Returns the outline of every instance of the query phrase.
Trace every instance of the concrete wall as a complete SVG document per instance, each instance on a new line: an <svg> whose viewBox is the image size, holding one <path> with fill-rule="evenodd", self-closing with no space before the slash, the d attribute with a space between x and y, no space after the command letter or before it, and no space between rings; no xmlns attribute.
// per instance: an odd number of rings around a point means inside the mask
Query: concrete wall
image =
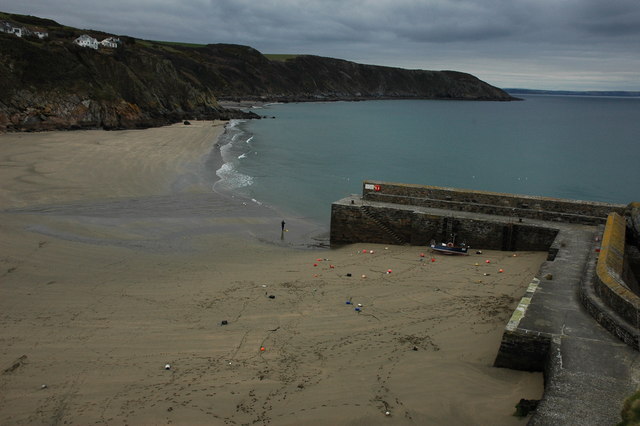
<svg viewBox="0 0 640 426"><path fill-rule="evenodd" d="M532 330L520 327L520 322L524 317L540 284L540 280L534 277L532 281L529 285L525 294L521 299L505 328L498 353L494 362L494 367L507 368L528 371L543 371L548 361L549 348L552 340L552 335L548 333Z"/></svg>
<svg viewBox="0 0 640 426"><path fill-rule="evenodd" d="M363 186L363 199L370 201L384 202L459 211L501 215L506 217L521 218L530 218L548 221L556 221L588 224L592 225L604 223L608 214L613 211L623 214L626 206L617 204L602 203L586 201L577 201L535 196L518 195L428 186L371 181L364 181Z"/></svg>
<svg viewBox="0 0 640 426"><path fill-rule="evenodd" d="M430 241L445 242L450 241L450 233L456 234L459 242L465 242L468 246L489 249L517 251L547 251L552 244L557 233L556 229L515 222L506 217L503 221L483 219L478 217L464 217L449 215L438 215L421 212L406 206L382 206L370 207L360 203L350 204L348 199L332 204L330 239L332 245L362 242L393 244L429 245Z"/></svg>
<svg viewBox="0 0 640 426"><path fill-rule="evenodd" d="M601 300L636 329L640 327L640 299L629 287L625 282L625 278L629 280L635 280L625 263L625 243L626 223L625 219L616 213L612 213L608 218L603 236L600 254L597 262L595 278L595 291Z"/></svg>
<svg viewBox="0 0 640 426"><path fill-rule="evenodd" d="M366 242L386 244L400 244L411 241L412 226L412 212L400 209L386 208L378 208L369 213L359 205L333 203L331 213L330 240L332 245L361 242Z"/></svg>
<svg viewBox="0 0 640 426"><path fill-rule="evenodd" d="M548 360L549 349L551 341L551 336L541 333L527 332L524 330L516 330L512 331L505 331L503 335L498 353L494 362L495 367L512 369L516 370L541 372L545 370L545 366Z"/></svg>

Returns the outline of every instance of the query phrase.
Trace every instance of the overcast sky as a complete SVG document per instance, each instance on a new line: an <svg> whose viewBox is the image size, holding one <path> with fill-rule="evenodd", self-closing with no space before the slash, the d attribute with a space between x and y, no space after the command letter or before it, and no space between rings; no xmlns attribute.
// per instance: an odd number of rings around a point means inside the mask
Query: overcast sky
<svg viewBox="0 0 640 426"><path fill-rule="evenodd" d="M0 11L50 18L65 25L146 39L203 43L232 43L248 45L264 53L300 53L334 57L362 63L432 70L447 69L468 72L495 86L541 89L592 90L640 90L640 0L270 0L0 0Z"/></svg>

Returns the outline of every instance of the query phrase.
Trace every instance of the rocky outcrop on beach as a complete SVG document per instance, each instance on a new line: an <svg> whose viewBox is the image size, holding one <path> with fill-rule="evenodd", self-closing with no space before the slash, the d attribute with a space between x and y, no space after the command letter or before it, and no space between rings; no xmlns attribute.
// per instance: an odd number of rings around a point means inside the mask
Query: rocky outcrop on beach
<svg viewBox="0 0 640 426"><path fill-rule="evenodd" d="M497 100L513 100L510 95L468 74L451 71L425 71L357 64L343 60L305 55L279 57L264 55L251 47L226 44L196 45L149 41L66 27L48 19L0 13L0 18L11 25L28 25L47 37L23 36L0 32L0 131L34 131L58 129L99 128L111 129L151 127L189 119L259 118L256 114L222 108L218 100L297 101L387 99L396 98ZM118 47L100 45L96 48L82 47L73 41L84 34L95 40L116 39Z"/></svg>

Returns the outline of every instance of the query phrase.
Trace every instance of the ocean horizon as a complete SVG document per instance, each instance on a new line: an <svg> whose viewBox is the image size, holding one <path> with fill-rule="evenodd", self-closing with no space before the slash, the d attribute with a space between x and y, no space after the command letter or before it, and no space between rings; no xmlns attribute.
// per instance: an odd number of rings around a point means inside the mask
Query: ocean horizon
<svg viewBox="0 0 640 426"><path fill-rule="evenodd" d="M268 118L248 121L232 120L220 142L224 165L215 172L219 178L216 187L235 192L257 203L274 209L287 216L310 221L328 227L331 203L353 193L360 193L363 180L373 180L622 204L640 200L640 144L637 139L640 134L640 98L543 95L524 95L522 101L500 102L424 100L397 100L271 104L252 110Z"/></svg>

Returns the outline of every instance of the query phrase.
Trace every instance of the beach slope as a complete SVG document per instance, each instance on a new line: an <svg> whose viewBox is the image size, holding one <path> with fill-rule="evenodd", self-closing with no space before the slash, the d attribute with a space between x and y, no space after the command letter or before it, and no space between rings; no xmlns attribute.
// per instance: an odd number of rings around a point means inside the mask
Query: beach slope
<svg viewBox="0 0 640 426"><path fill-rule="evenodd" d="M288 218L286 232L281 232L280 217L239 198L212 192L218 152L216 145L225 123L198 121L191 124L132 131L87 131L0 135L0 424L276 424L280 425L431 424L523 424L511 414L520 398L537 399L542 395L542 375L492 368L504 326L546 254L484 251L464 258L429 254L424 247L360 244L331 249L300 249L291 240L304 240L308 230Z"/></svg>

